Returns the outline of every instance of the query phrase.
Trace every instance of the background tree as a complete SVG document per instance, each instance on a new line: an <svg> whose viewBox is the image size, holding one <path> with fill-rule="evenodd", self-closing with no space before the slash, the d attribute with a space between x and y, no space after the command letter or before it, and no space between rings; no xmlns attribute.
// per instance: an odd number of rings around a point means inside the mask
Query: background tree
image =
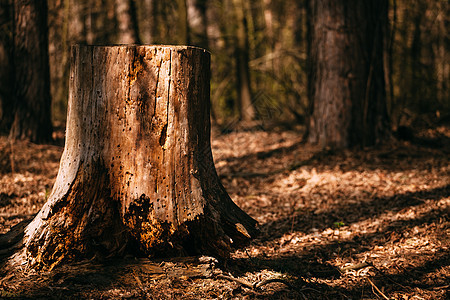
<svg viewBox="0 0 450 300"><path fill-rule="evenodd" d="M423 127L444 121L450 115L449 92L450 72L449 47L449 1L395 0L388 9L388 28L382 30L385 41L385 76L388 112L394 131L398 126ZM310 29L313 15L309 12L310 0L297 1L291 0L252 0L244 2L239 8L247 22L244 32L248 41L248 72L250 80L251 102L254 107L255 117L261 123L268 119L282 121L285 126L304 127L311 110L308 83L308 77L311 60L306 57L311 44ZM237 22L231 22L235 17L235 0L210 0L162 1L144 0L130 2L136 4L136 13L139 37L143 43L170 44L186 44L186 30L188 30L190 44L208 48L212 55L211 100L217 123L223 126L239 118L238 68L235 54L237 45ZM71 44L78 43L111 44L119 42L119 19L116 9L116 0L95 1L91 0L49 0L49 44L52 108L52 118L56 125L65 123L68 94L68 49ZM12 23L2 18L7 24L1 28L2 32L12 31ZM201 40L206 26L207 43ZM377 11L364 13L371 19ZM261 113L269 109L277 112L269 114ZM0 70L8 69L5 62ZM361 28L359 35L364 35ZM7 121L3 116L1 122Z"/></svg>
<svg viewBox="0 0 450 300"><path fill-rule="evenodd" d="M255 109L252 102L252 98L251 83L249 65L249 48L248 25L244 3L242 0L233 0L234 13L236 22L235 35L235 45L234 49L235 53L236 76L237 98L237 105L239 109L239 114L242 121L250 121L254 119L255 115Z"/></svg>
<svg viewBox="0 0 450 300"><path fill-rule="evenodd" d="M206 12L207 10L207 0L186 0L187 11L188 21L188 25L190 29L190 44L198 46L207 49L209 48L208 41L208 36L207 29L208 25Z"/></svg>
<svg viewBox="0 0 450 300"><path fill-rule="evenodd" d="M387 0L379 1L345 1L313 0L312 5L312 12L313 20L311 56L312 62L312 92L313 110L310 122L309 141L313 143L317 143L324 147L341 148L359 145L364 146L373 145L385 139L389 130L386 102L383 62L384 45L384 29L386 25L388 8Z"/></svg>
<svg viewBox="0 0 450 300"><path fill-rule="evenodd" d="M33 142L42 143L52 140L51 106L50 83L47 20L47 2L34 0L14 0L14 24L13 33L14 49L13 53L14 75L14 100L15 98L14 120L11 128L10 137L17 139L27 139Z"/></svg>
<svg viewBox="0 0 450 300"><path fill-rule="evenodd" d="M450 119L450 100L450 91L449 87L450 77L450 35L448 30L450 22L450 5L448 1L431 1L418 0L410 2L397 0L395 10L391 11L392 26L396 28L393 38L392 64L393 90L394 96L390 108L394 128L401 126L417 127L430 126L438 120Z"/></svg>
<svg viewBox="0 0 450 300"><path fill-rule="evenodd" d="M12 74L12 30L11 26L12 14L11 6L9 0L1 0L0 3L0 66L0 134L8 134L13 120L13 112L14 104L12 95L13 89L12 90L13 79L11 75Z"/></svg>
<svg viewBox="0 0 450 300"><path fill-rule="evenodd" d="M134 0L116 0L116 6L115 4L118 27L118 43L123 44L139 44L140 42L136 11Z"/></svg>
<svg viewBox="0 0 450 300"><path fill-rule="evenodd" d="M157 0L145 0L136 2L136 8L137 22L139 26L140 36L144 44L151 44L153 41L156 34L155 25L156 25L155 18L155 12L154 12L156 5Z"/></svg>

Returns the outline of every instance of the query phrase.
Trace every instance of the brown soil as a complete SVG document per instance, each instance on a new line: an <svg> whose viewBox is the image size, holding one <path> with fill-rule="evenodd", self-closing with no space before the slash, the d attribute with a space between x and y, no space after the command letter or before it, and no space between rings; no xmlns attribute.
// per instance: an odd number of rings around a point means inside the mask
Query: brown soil
<svg viewBox="0 0 450 300"><path fill-rule="evenodd" d="M414 142L394 142L387 146L369 149L337 152L319 152L314 147L301 144L301 131L257 131L235 132L225 135L214 134L212 146L216 167L224 185L234 201L259 222L261 233L248 247L236 250L230 259L204 269L200 263L173 260L153 261L128 257L119 261L85 262L59 267L51 272L39 273L24 269L0 277L0 298L31 299L180 299L448 299L450 295L450 158L450 130L446 126L435 129L421 132ZM0 142L0 235L8 232L12 226L29 219L38 211L48 196L57 173L62 147L50 145L36 145L24 142L11 143L1 137Z"/></svg>

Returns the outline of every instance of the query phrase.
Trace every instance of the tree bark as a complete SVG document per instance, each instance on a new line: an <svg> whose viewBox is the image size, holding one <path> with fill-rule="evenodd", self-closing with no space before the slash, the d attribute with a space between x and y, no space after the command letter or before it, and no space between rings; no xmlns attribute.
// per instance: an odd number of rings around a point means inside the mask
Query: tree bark
<svg viewBox="0 0 450 300"><path fill-rule="evenodd" d="M161 46L79 46L72 47L69 105L65 149L61 159L60 168L53 190L47 202L26 230L24 240L25 250L22 255L34 266L53 266L61 261L85 257L119 255L127 250L140 251L150 256L190 254L228 255L231 246L243 244L256 234L256 222L233 203L218 179L212 158L210 143L209 98L209 54L202 49L184 46L177 47Z"/></svg>
<svg viewBox="0 0 450 300"><path fill-rule="evenodd" d="M358 145L365 146L373 145L382 141L388 135L389 127L386 105L386 97L383 64L383 29L387 20L387 1L372 0L368 1L353 1L313 0L312 5L313 24L312 33L312 75L311 94L313 101L313 112L310 120L309 137L310 142L319 144L323 147L344 148Z"/></svg>
<svg viewBox="0 0 450 300"><path fill-rule="evenodd" d="M15 112L14 121L10 133L11 137L17 139L26 139L38 143L52 141L51 106L49 63L47 21L47 2L35 0L14 0L14 72Z"/></svg>
<svg viewBox="0 0 450 300"><path fill-rule="evenodd" d="M0 1L0 25L2 28L0 31L0 135L7 135L9 132L13 121L14 111L13 90L12 86L13 82L11 76L13 69L12 62L12 41L10 32L12 21L11 10L12 12L10 1Z"/></svg>

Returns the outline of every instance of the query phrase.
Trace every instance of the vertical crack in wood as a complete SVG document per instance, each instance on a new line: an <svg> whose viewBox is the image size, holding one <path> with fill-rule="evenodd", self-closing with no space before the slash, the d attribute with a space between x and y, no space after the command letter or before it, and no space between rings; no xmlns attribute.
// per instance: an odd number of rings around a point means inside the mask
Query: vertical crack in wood
<svg viewBox="0 0 450 300"><path fill-rule="evenodd" d="M128 49L133 52L131 62L129 66L128 75L127 86L128 84L127 90L125 107L126 109L126 104L131 103L131 87L133 79L132 77L135 76L137 76L137 74L132 74L136 71L132 69L136 66L135 65L137 52L135 48L133 47L129 47Z"/></svg>
<svg viewBox="0 0 450 300"><path fill-rule="evenodd" d="M161 147L164 147L166 141L167 133L168 124L165 124L162 129L160 133L160 136L159 143Z"/></svg>
<svg viewBox="0 0 450 300"><path fill-rule="evenodd" d="M158 67L158 62L156 65L157 70L156 73L156 82L154 92L155 101L154 102L154 106L153 117L157 116L156 115L157 99L158 99L157 94L158 87L159 83L160 73L160 67ZM162 62L162 57L159 63L160 66Z"/></svg>
<svg viewBox="0 0 450 300"><path fill-rule="evenodd" d="M169 139L169 145L171 145L169 163L170 161L171 173L171 177L172 175L171 182L172 186L171 187L171 198L173 202L173 219L178 228L178 226L180 223L178 216L178 201L175 188L176 178L175 157L174 157L176 146L177 148L175 137L172 137L172 145ZM174 104L175 99L171 99L171 90L173 87L171 83L173 79L172 76L172 49L170 49L169 54L168 87L167 101L167 105L166 126L169 127L169 115L171 114L173 118L176 113L175 108L171 113L169 109L170 107L174 108ZM172 130L171 134L174 134L177 129L173 130L174 125L174 120L172 120ZM170 130L166 130L167 137L168 139L169 131Z"/></svg>

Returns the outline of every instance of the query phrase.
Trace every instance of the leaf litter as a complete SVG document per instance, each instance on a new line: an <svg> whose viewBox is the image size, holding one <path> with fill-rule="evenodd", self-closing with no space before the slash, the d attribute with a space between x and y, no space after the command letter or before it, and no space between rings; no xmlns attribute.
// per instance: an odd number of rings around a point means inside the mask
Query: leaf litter
<svg viewBox="0 0 450 300"><path fill-rule="evenodd" d="M261 233L247 247L235 250L229 259L216 264L209 260L182 259L169 261L153 261L128 257L119 262L114 261L97 264L92 261L63 266L47 273L25 271L0 277L0 297L7 298L78 299L82 298L109 299L296 299L447 299L450 295L450 217L450 130L444 126L434 130L423 131L422 135L443 139L439 147L400 141L391 142L387 145L363 150L325 151L303 143L301 130L285 131L276 129L269 131L256 130L221 134L213 129L212 148L217 171L232 199L245 211L258 221ZM18 141L13 145L5 138L0 138L0 235L8 232L12 226L33 217L47 199L58 170L62 147L50 145L38 145Z"/></svg>

